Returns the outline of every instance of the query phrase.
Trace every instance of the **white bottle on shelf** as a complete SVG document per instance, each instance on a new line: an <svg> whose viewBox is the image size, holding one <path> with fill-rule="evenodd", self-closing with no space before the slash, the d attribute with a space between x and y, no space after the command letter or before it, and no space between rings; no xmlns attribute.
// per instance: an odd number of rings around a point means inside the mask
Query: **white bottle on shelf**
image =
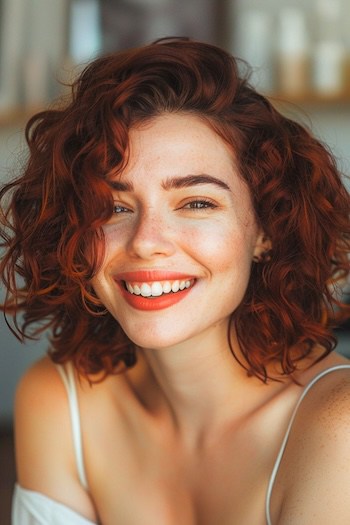
<svg viewBox="0 0 350 525"><path fill-rule="evenodd" d="M313 53L313 64L312 73L313 87L314 91L322 95L335 96L339 95L344 91L345 85L345 74L347 54L342 36L339 31L341 18L341 4L336 0L318 0L316 4L316 19L318 27L318 34L315 43Z"/></svg>
<svg viewBox="0 0 350 525"><path fill-rule="evenodd" d="M345 75L346 53L345 47L339 42L330 40L326 40L317 43L314 50L313 73L313 80L314 90L320 94L332 96L340 95L344 91L345 85Z"/></svg>
<svg viewBox="0 0 350 525"><path fill-rule="evenodd" d="M251 81L255 87L264 92L271 92L275 90L275 81L273 29L273 20L271 14L266 10L255 8L244 10L236 20L237 25L236 34L237 39L235 53L237 52L240 57L245 59L252 67L252 74Z"/></svg>
<svg viewBox="0 0 350 525"><path fill-rule="evenodd" d="M286 7L281 10L279 17L279 37L277 42L278 64L278 83L280 91L284 94L294 96L302 96L309 90L309 40L305 14L301 9L290 7Z"/></svg>

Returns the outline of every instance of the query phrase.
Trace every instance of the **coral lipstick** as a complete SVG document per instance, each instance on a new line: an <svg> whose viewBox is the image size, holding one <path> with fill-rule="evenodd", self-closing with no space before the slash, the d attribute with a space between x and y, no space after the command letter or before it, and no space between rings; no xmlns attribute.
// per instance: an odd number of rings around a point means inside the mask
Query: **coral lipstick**
<svg viewBox="0 0 350 525"><path fill-rule="evenodd" d="M195 282L194 277L189 275L176 272L162 271L145 271L126 272L116 275L114 279L119 287L124 298L129 305L138 310L149 311L153 311L168 308L176 304L188 295Z"/></svg>
<svg viewBox="0 0 350 525"><path fill-rule="evenodd" d="M129 282L149 282L171 280L178 280L193 279L194 277L190 275L177 272L161 270L140 270L138 271L132 271L119 273L113 277L117 281L121 280Z"/></svg>
<svg viewBox="0 0 350 525"><path fill-rule="evenodd" d="M191 289L185 289L181 291L175 293L171 293L157 297L153 297L147 298L140 295L131 295L128 291L121 287L122 294L128 304L134 308L140 310L148 311L152 311L164 309L170 307L174 305L186 297Z"/></svg>

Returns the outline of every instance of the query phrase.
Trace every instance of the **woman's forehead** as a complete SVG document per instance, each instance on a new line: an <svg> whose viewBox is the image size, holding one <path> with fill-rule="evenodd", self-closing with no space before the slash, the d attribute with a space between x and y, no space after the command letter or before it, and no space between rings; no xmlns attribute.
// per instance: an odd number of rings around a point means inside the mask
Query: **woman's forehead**
<svg viewBox="0 0 350 525"><path fill-rule="evenodd" d="M139 126L135 126L130 129L129 136L128 163L124 172L130 172L135 165L141 164L150 170L156 164L163 163L168 171L174 171L189 167L212 167L216 171L222 168L231 170L236 169L233 151L228 145L206 122L194 115L177 113L162 115L154 118L150 121Z"/></svg>

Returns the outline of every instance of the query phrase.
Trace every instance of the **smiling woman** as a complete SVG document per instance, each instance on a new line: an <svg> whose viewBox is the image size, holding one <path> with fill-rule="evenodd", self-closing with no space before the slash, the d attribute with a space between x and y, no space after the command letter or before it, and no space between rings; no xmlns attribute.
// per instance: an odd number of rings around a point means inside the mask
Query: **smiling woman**
<svg viewBox="0 0 350 525"><path fill-rule="evenodd" d="M113 191L114 213L103 228L106 251L104 261L92 281L92 286L100 299L133 342L142 347L156 348L169 346L198 334L206 339L208 331L219 322L226 321L242 301L249 279L252 257L259 255L263 245L255 220L249 190L237 173L232 152L207 123L194 115L183 112L154 117L149 123L130 129L128 163L120 176L119 191ZM140 311L162 311L162 315L152 316L138 315ZM216 300L219 289L221 300Z"/></svg>
<svg viewBox="0 0 350 525"><path fill-rule="evenodd" d="M350 483L350 451L346 440L349 430L350 364L334 351L336 343L332 330L337 318L350 314L334 292L336 284L344 282L349 272L350 200L331 154L309 131L278 113L238 72L237 60L215 46L183 39L165 39L149 45L101 57L86 68L73 86L73 99L66 107L41 112L28 122L26 134L31 154L23 174L3 188L0 195L8 203L3 215L3 255L0 272L8 291L3 310L14 317L18 336L25 337L48 327L52 334L48 356L29 370L19 384L16 401L16 447L18 482L14 499L13 525L46 524L104 524L219 525L349 523L350 504L342 492Z"/></svg>

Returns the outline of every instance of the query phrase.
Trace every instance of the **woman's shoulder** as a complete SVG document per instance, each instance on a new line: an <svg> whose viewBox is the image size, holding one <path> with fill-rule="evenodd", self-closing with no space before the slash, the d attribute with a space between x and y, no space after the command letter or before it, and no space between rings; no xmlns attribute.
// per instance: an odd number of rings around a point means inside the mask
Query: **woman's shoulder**
<svg viewBox="0 0 350 525"><path fill-rule="evenodd" d="M25 371L20 380L17 388L17 392L21 393L22 389L28 390L32 390L40 387L41 385L44 386L43 381L46 387L52 381L60 380L57 372L56 367L48 355L45 355L35 362Z"/></svg>
<svg viewBox="0 0 350 525"><path fill-rule="evenodd" d="M313 373L304 390L305 394L298 409L285 452L284 464L280 471L281 481L284 487L284 494L280 524L296 522L302 525L310 522L310 516L320 525L328 523L346 524L350 522L350 499L344 497L344 487L350 487L350 362L342 358L335 358L325 365L321 364L316 373Z"/></svg>
<svg viewBox="0 0 350 525"><path fill-rule="evenodd" d="M25 372L17 385L15 399L15 426L18 431L18 425L26 427L27 433L33 428L34 433L40 435L49 426L52 430L58 422L62 423L62 419L65 419L67 414L67 401L65 387L55 365L47 355L30 366Z"/></svg>
<svg viewBox="0 0 350 525"><path fill-rule="evenodd" d="M65 392L64 387L55 366L47 355L36 362L28 368L21 378L17 386L15 401L15 414L20 418L22 423L32 421L38 417L44 425L51 413L54 413L55 417L59 417L61 407L65 397ZM40 422L36 421L37 425Z"/></svg>
<svg viewBox="0 0 350 525"><path fill-rule="evenodd" d="M44 357L32 365L24 374L18 384L15 399L15 424L16 454L19 482L25 486L34 490L38 489L37 484L41 485L42 473L45 472L45 477L49 477L50 468L57 467L58 460L62 461L60 469L64 468L68 456L62 445L70 442L68 438L70 432L69 415L67 404L65 388L54 365L48 357Z"/></svg>
<svg viewBox="0 0 350 525"><path fill-rule="evenodd" d="M341 359L343 360L331 364L330 366L323 367L315 374L313 374L311 379L304 388L303 396L296 418L296 426L302 430L307 437L316 441L325 440L332 444L336 438L342 437L342 430L349 432L350 428L350 361ZM346 437L349 438L348 432Z"/></svg>
<svg viewBox="0 0 350 525"><path fill-rule="evenodd" d="M336 419L350 401L350 360L338 354L334 354L309 369L302 377L301 383L303 390L300 402L300 413L308 416L316 423L320 419L324 423L326 419ZM300 415L299 420L307 423ZM311 432L313 427L307 425ZM338 404L338 410L335 408Z"/></svg>
<svg viewBox="0 0 350 525"><path fill-rule="evenodd" d="M68 402L66 390L56 367L48 357L44 357L32 365L22 377L17 387L15 403L15 432L17 479L21 487L43 494L66 505L76 511L88 517L93 515L90 508L91 504L78 478L76 467Z"/></svg>

